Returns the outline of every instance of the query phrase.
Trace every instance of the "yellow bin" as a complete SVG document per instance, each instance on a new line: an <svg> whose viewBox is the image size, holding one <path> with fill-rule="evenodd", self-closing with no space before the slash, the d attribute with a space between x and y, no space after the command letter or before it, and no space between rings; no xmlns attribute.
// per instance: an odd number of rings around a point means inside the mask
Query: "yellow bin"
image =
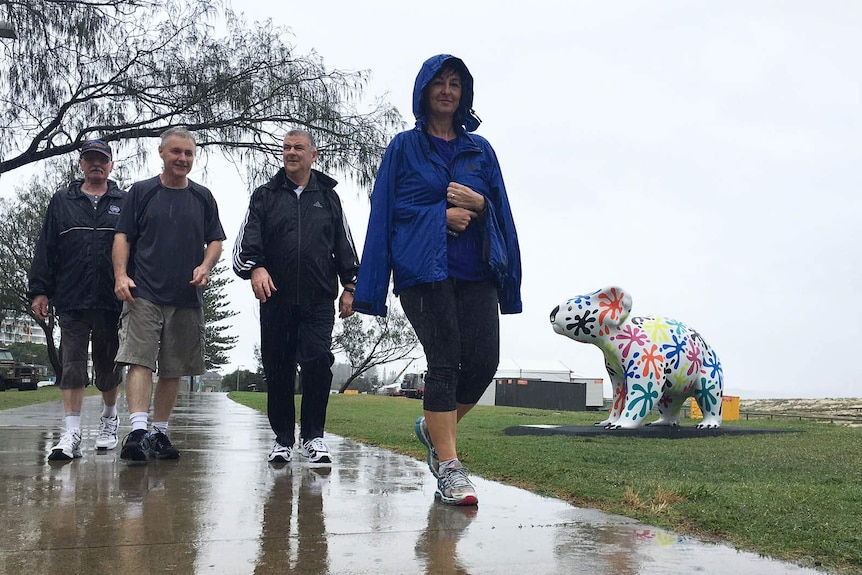
<svg viewBox="0 0 862 575"><path fill-rule="evenodd" d="M722 421L735 421L739 420L740 400L739 396L723 396L722 401ZM702 419L703 415L694 398L690 398L690 417L693 419Z"/></svg>

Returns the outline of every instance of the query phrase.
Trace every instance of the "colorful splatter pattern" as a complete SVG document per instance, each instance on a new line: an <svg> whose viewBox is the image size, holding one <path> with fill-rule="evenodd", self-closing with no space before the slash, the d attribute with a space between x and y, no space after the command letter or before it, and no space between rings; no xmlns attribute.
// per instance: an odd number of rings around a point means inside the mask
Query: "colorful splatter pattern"
<svg viewBox="0 0 862 575"><path fill-rule="evenodd" d="M662 317L630 317L632 298L623 288L611 286L589 294L568 299L552 311L550 318L554 331L577 341L595 345L601 349L613 388L613 403L609 417L595 425L611 428L636 428L642 425L647 415L656 407L661 417L650 425L674 426L679 424L681 408L688 397L694 397L704 416L698 428L716 428L722 425L723 368L715 352L696 331L675 320Z"/></svg>

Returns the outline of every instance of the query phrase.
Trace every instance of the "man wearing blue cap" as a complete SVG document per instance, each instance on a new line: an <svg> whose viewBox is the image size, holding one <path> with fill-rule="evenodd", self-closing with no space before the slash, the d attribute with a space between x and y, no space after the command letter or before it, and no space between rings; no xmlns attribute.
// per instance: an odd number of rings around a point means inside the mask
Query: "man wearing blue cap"
<svg viewBox="0 0 862 575"><path fill-rule="evenodd" d="M85 387L88 383L88 349L92 340L92 357L96 386L102 393L103 405L98 436L95 444L97 449L114 449L117 444L118 417L116 403L122 370L113 362L118 346L117 327L121 304L114 295L114 278L111 255L115 226L123 209L126 195L109 176L113 167L111 147L101 139L83 142L79 163L84 177L55 193L48 207L29 276L28 296L34 315L45 321L52 303L60 325L63 371L60 380L65 416L65 431L48 455L50 461L68 461L81 457L81 411Z"/></svg>

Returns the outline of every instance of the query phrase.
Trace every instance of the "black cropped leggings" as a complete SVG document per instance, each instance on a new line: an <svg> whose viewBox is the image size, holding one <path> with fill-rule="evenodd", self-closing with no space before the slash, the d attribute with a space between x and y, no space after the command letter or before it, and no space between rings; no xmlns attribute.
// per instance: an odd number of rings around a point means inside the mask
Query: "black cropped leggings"
<svg viewBox="0 0 862 575"><path fill-rule="evenodd" d="M424 410L434 412L447 412L456 410L456 404L475 404L493 379L499 363L499 323L497 290L493 282L469 282L450 278L445 281L421 284L406 289L400 295L402 307L425 351L428 369L425 381Z"/></svg>

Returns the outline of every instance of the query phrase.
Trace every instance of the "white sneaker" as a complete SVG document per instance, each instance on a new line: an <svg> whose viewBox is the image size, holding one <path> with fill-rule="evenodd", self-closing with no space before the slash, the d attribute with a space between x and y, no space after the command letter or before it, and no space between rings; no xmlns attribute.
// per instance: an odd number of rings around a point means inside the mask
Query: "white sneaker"
<svg viewBox="0 0 862 575"><path fill-rule="evenodd" d="M48 460L55 461L68 461L73 459L82 457L81 448L81 435L80 430L66 430L61 437L58 443L52 447L51 452L48 456Z"/></svg>
<svg viewBox="0 0 862 575"><path fill-rule="evenodd" d="M301 454L304 457L308 458L310 463L331 463L332 461L331 455L328 447L321 436L302 443Z"/></svg>
<svg viewBox="0 0 862 575"><path fill-rule="evenodd" d="M119 420L117 415L112 417L101 417L98 435L95 445L98 450L110 450L115 448L118 443L118 434Z"/></svg>
<svg viewBox="0 0 862 575"><path fill-rule="evenodd" d="M288 446L284 446L275 441L267 458L268 462L277 463L286 463L291 461L292 455L292 447Z"/></svg>

